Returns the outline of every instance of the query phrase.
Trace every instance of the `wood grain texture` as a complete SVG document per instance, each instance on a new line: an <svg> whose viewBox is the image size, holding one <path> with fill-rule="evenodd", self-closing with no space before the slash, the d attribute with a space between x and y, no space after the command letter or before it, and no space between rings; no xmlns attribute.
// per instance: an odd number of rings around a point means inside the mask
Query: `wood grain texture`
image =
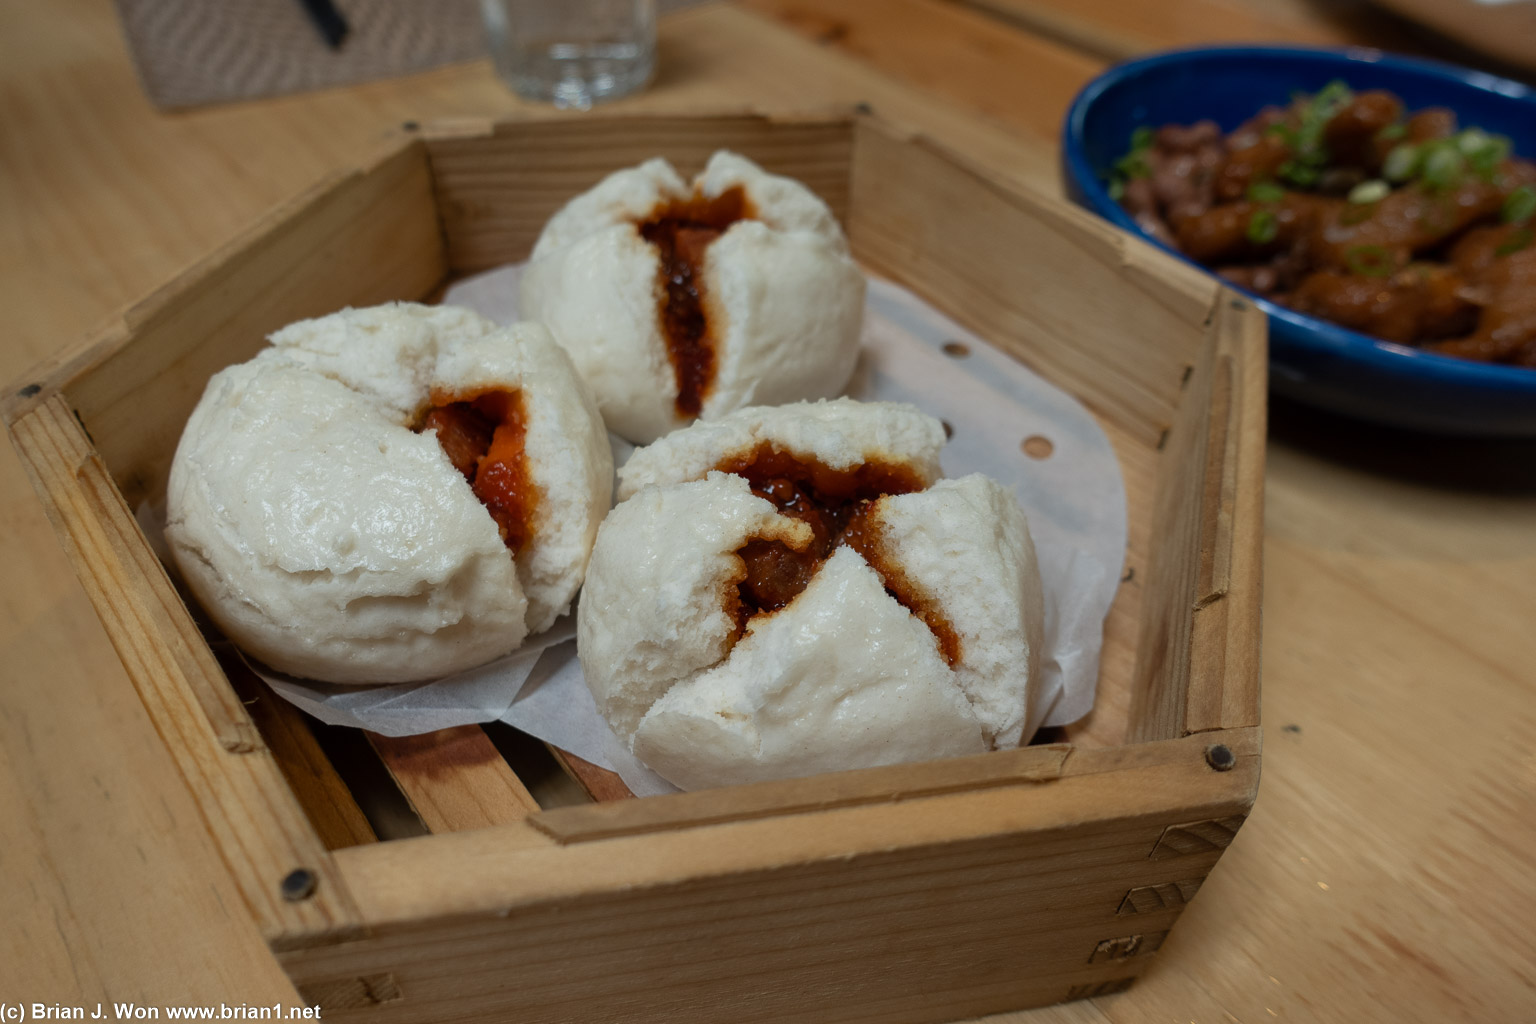
<svg viewBox="0 0 1536 1024"><path fill-rule="evenodd" d="M1149 886L1138 887L1129 890L1118 911L1118 915L1150 914L1180 909L1191 900L1203 882L1203 878L1191 878Z"/></svg>
<svg viewBox="0 0 1536 1024"><path fill-rule="evenodd" d="M374 830L318 742L303 711L278 696L226 645L228 655L220 658L220 665L296 798L327 850L376 841Z"/></svg>
<svg viewBox="0 0 1536 1024"><path fill-rule="evenodd" d="M1059 778L1073 747L1057 743L937 762L896 765L805 779L795 779L654 797L641 801L610 802L539 813L532 823L564 844L751 818L791 814L875 802L892 802L989 786L1015 785L1021 782L1045 782Z"/></svg>
<svg viewBox="0 0 1536 1024"><path fill-rule="evenodd" d="M0 504L8 581L28 585L7 587L0 599L0 659L6 678L0 697L0 857L7 881L0 891L0 991L52 1002L85 1005L118 1000L149 1004L170 996L200 1003L238 998L262 1005L296 1002L297 994L270 954L160 736L155 731L116 652L107 641L59 543L40 541L51 530L9 441L0 444Z"/></svg>
<svg viewBox="0 0 1536 1024"><path fill-rule="evenodd" d="M337 851L336 857L371 926L401 926L432 917L501 912L514 905L553 903L580 896L796 864L847 859L849 852L941 844L948 835L960 843L1029 831L1031 849L1059 857L1069 857L1074 840L1057 835L1060 830L1083 827L1107 832L1131 828L1139 838L1103 855L1153 873L1140 885L1166 880L1166 870L1147 863L1164 826L1143 829L1143 823L1161 815L1163 826L1237 813L1252 800L1258 772L1258 730L1235 730L1221 735L1238 757L1233 772L1215 773L1205 763L1203 737L1123 747L1079 751L1066 761L1060 779L1043 784L1022 779L1013 784L901 802L865 803L787 814L771 813L648 834L624 835L557 848L551 842L507 857L507 844L530 830L526 825L416 838ZM591 876L580 869L606 863ZM422 870L433 863L448 870ZM1112 900L1118 908L1124 888Z"/></svg>
<svg viewBox="0 0 1536 1024"><path fill-rule="evenodd" d="M784 119L748 114L707 119L634 114L589 122L581 119L496 125L456 125L425 134L436 195L446 235L450 268L459 275L526 259L546 221L572 196L585 191L612 172L660 155L668 159L687 180L699 172L715 150L726 148L751 158L772 172L795 177L826 201L840 219L847 218L851 132L844 116Z"/></svg>
<svg viewBox="0 0 1536 1024"><path fill-rule="evenodd" d="M1170 794L1199 792L1210 818L1240 813L1251 799L1258 766L1250 734L1234 733L1230 742L1243 752L1233 773L1213 773L1189 741L1088 754L1084 766L1054 781L712 824L510 852L495 828L339 851L348 882L370 914L370 937L282 955L300 987L387 972L397 980L402 999L374 1010L381 1021L496 1016L528 1021L589 1020L778 1020L810 1004L828 1021L933 1021L1064 997L1072 988L1127 976L1140 967L1116 956L1120 971L1085 972L1099 944L1127 934L1117 912L1128 889L1166 879L1167 864L1147 857L1168 824ZM521 965L518 985L486 985L478 973L511 961ZM1186 878L1208 870L1217 851L1195 851L1179 862ZM870 935L881 936L871 961Z"/></svg>
<svg viewBox="0 0 1536 1024"><path fill-rule="evenodd" d="M409 737L386 737L369 731L368 740L423 823L433 833L476 829L519 822L540 808L480 726L468 725Z"/></svg>
<svg viewBox="0 0 1536 1024"><path fill-rule="evenodd" d="M1172 738L1203 730L1257 725L1259 720L1258 663L1262 551L1253 538L1262 535L1263 453L1266 348L1262 324L1250 304L1224 289L1212 305L1206 326L1204 351L1190 364L1181 382L1181 406L1161 442L1164 465L1152 514L1153 534L1162 539L1148 562L1138 665L1133 686L1129 739L1136 741Z"/></svg>
<svg viewBox="0 0 1536 1024"><path fill-rule="evenodd" d="M1321 45L1364 45L1417 51L1425 47L1423 40L1360 0L1317 3L1306 0L1275 0L1263 4L1230 0L1183 0L1175 5L1146 5L1113 0L952 0L956 3L991 15L1006 23L1097 57L1116 61L1158 50L1217 42L1263 41Z"/></svg>
<svg viewBox="0 0 1536 1024"><path fill-rule="evenodd" d="M618 774L587 761L573 754L551 746L548 750L564 771L595 801L599 803L632 799L634 795Z"/></svg>
<svg viewBox="0 0 1536 1024"><path fill-rule="evenodd" d="M1089 964L1124 961L1156 952L1170 933L1166 930L1154 932L1143 932L1111 939L1101 940L1095 947L1089 958Z"/></svg>
<svg viewBox="0 0 1536 1024"><path fill-rule="evenodd" d="M1220 851L1230 845L1246 817L1242 814L1220 818L1206 819L1167 826L1149 855L1151 860L1162 860L1187 857L1193 854Z"/></svg>
<svg viewBox="0 0 1536 1024"><path fill-rule="evenodd" d="M1183 729L1188 732L1251 727L1260 723L1260 656L1262 636L1262 592L1265 440L1267 423L1268 348L1265 324L1247 302L1225 291L1215 307L1212 326L1219 373L1212 381L1212 419L1203 478L1200 570L1197 577L1190 643L1192 655Z"/></svg>
<svg viewBox="0 0 1536 1024"><path fill-rule="evenodd" d="M1049 145L1059 131L1058 111L1064 109L1078 89L1102 69L1105 61L1035 37L1023 35L983 13L931 0L746 0L745 7L780 20L825 49L857 57L870 66L948 100L962 100L968 109L1025 134L1030 139ZM878 113L897 114L875 105Z"/></svg>
<svg viewBox="0 0 1536 1024"><path fill-rule="evenodd" d="M101 460L63 400L55 394L11 424L12 437L110 638L201 809L217 845L264 937L278 945L298 934L345 934L356 927L357 911L335 874L329 854L282 780L282 776L111 481ZM294 869L307 869L320 880L315 896L295 902L280 897L278 883Z"/></svg>

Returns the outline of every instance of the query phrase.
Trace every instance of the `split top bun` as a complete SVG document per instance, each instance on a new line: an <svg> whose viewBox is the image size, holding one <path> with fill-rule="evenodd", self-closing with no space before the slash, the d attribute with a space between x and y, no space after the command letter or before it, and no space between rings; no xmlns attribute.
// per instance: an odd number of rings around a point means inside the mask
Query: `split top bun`
<svg viewBox="0 0 1536 1024"><path fill-rule="evenodd" d="M402 303L343 312L286 326L256 358L214 375L185 429L169 475L167 540L179 569L204 609L237 644L275 669L294 675L340 683L392 683L439 677L509 653L564 612L581 582L599 522L609 506L613 461L593 398L565 355L541 325L525 323L502 329L469 310Z"/></svg>
<svg viewBox="0 0 1536 1024"><path fill-rule="evenodd" d="M834 396L843 390L856 361L866 284L827 205L795 180L768 174L746 158L720 150L690 186L661 158L615 173L570 202L549 221L535 247L521 284L521 315L546 324L592 386L609 429L633 443L647 443L699 417L713 419L739 408Z"/></svg>
<svg viewBox="0 0 1536 1024"><path fill-rule="evenodd" d="M677 786L690 789L964 754L1017 745L1039 724L1037 675L1042 638L1042 588L1027 523L1012 494L983 475L939 480L942 424L908 405L843 400L749 409L681 430L634 454L619 475L621 500L599 531L578 614L578 652L600 712L640 759Z"/></svg>

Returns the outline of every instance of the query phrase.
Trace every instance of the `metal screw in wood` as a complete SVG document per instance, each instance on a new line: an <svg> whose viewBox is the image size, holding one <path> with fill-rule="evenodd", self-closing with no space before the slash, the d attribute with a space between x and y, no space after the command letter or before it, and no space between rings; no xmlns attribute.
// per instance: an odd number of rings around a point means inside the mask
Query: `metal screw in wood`
<svg viewBox="0 0 1536 1024"><path fill-rule="evenodd" d="M1228 771L1235 767L1236 758L1230 748L1222 744L1216 744L1207 748L1205 752L1205 759L1209 766L1217 771Z"/></svg>
<svg viewBox="0 0 1536 1024"><path fill-rule="evenodd" d="M297 902L308 898L315 892L318 880L314 873L305 868L299 868L290 872L281 882L280 889L282 896L287 900Z"/></svg>

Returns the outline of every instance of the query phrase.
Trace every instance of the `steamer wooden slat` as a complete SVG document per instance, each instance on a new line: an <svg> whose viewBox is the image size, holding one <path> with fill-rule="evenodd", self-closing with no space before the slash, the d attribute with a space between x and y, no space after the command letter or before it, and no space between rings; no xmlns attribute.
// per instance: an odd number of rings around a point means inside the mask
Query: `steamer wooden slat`
<svg viewBox="0 0 1536 1024"><path fill-rule="evenodd" d="M564 771L595 801L600 803L634 798L634 794L617 773L591 763L575 755L551 746L548 750Z"/></svg>
<svg viewBox="0 0 1536 1024"><path fill-rule="evenodd" d="M469 725L408 737L386 737L369 731L368 740L423 823L433 833L467 830L514 823L539 810L537 802L513 772L480 725Z"/></svg>

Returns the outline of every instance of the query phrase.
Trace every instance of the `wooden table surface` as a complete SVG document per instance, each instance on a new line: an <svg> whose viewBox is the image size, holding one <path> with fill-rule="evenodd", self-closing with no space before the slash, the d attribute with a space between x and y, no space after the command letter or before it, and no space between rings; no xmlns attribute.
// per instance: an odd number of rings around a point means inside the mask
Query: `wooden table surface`
<svg viewBox="0 0 1536 1024"><path fill-rule="evenodd" d="M995 1019L1020 1022L1536 1021L1536 888L1530 857L1536 841L1536 445L1439 442L1355 427L1284 405L1275 407L1268 455L1264 661L1265 772L1256 811L1142 981L1128 993ZM0 446L1 561L0 644L0 1003L297 1003L218 866L202 826L7 445ZM0 381L79 345L92 326L231 237L272 205L357 158L400 121L524 111L481 62L383 83L165 116L139 92L109 0L0 1ZM1054 133L1072 93L1112 58L1163 46L1233 38L1359 42L1434 51L1434 43L1359 4L1302 0L1184 0L1148 6L1132 0L758 0L686 11L663 20L660 80L627 107L805 109L861 101L950 143L1005 175L1055 194Z"/></svg>

